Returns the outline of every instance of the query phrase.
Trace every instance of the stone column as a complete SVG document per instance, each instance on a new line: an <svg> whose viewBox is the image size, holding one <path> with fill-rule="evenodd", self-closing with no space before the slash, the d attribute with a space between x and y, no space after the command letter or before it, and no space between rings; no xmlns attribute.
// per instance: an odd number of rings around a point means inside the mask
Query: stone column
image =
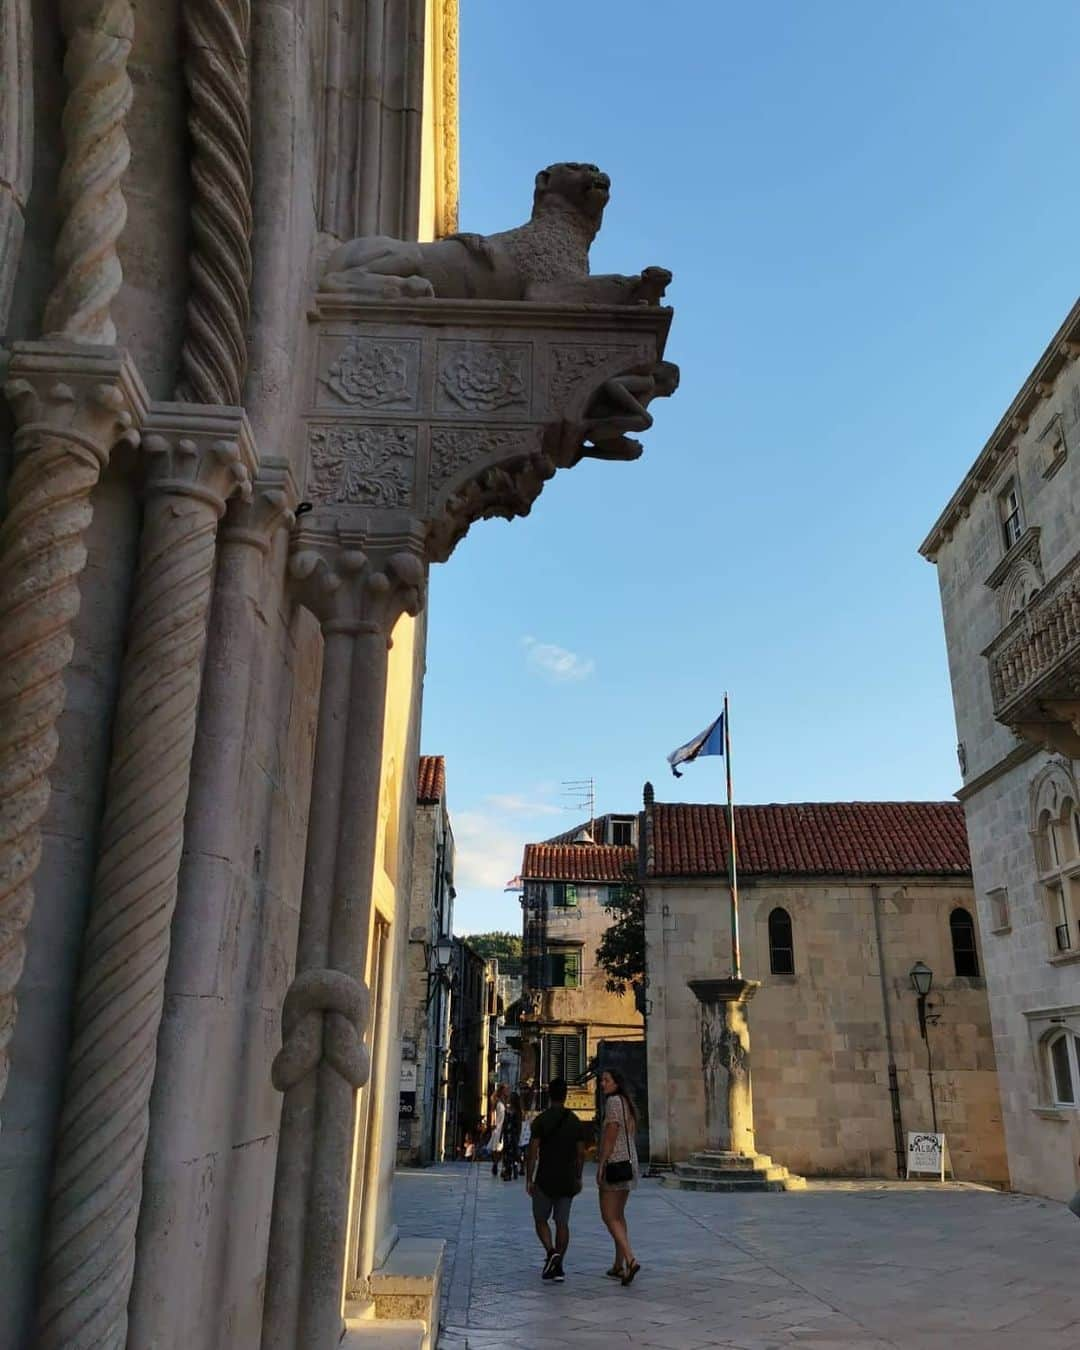
<svg viewBox="0 0 1080 1350"><path fill-rule="evenodd" d="M220 1066L241 1063L245 1008L237 983L237 872L249 854L251 842L242 789L252 671L263 626L257 613L267 574L266 560L279 529L291 526L296 496L288 466L263 462L250 500L233 499L222 523L211 619L214 631L203 676L166 989L166 1006L160 1031L130 1310L129 1342L149 1346L167 1325L174 1342L194 1349L203 1344L197 1328L214 1321L214 1312L192 1295L214 1289L224 1254L216 1247L215 1232L223 1222L236 1083Z"/></svg>
<svg viewBox="0 0 1080 1350"><path fill-rule="evenodd" d="M64 1105L60 1122L42 1268L38 1347L125 1346L151 1092L182 841L215 556L217 524L229 495L250 492L249 467L254 455L241 411L160 404L144 438L148 478L140 558L116 715L102 835L76 996Z"/></svg>
<svg viewBox="0 0 1080 1350"><path fill-rule="evenodd" d="M17 422L15 467L8 488L8 510L0 531L0 1100L8 1077L8 1050L16 1019L15 992L25 959L25 934L33 908L33 879L41 854L40 823L49 802L49 772L57 751L57 723L65 703L64 673L72 657L71 623L80 605L79 582L87 557L83 539L92 517L91 493L114 445L122 438L134 443L148 401L131 360L114 349L28 342L15 347L5 390Z"/></svg>
<svg viewBox="0 0 1080 1350"><path fill-rule="evenodd" d="M366 974L378 814L389 635L400 613L419 613L426 587L421 532L407 532L376 545L361 538L305 538L291 563L302 601L321 620L325 646L296 974L283 1008L283 1047L274 1064L274 1084L284 1095L264 1313L263 1350L331 1350L341 1337L351 1171L354 1147L356 1091L367 1082L371 1065L362 1036L368 1013Z"/></svg>
<svg viewBox="0 0 1080 1350"><path fill-rule="evenodd" d="M760 986L760 982L738 978L690 981L689 985L701 1004L701 1041L706 1100L706 1122L710 1146L720 1152L750 1157L755 1155L747 1005Z"/></svg>

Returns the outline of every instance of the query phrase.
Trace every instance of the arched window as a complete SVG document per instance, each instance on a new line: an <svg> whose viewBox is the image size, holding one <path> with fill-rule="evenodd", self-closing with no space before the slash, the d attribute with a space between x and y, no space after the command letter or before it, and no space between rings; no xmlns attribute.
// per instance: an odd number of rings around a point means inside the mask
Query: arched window
<svg viewBox="0 0 1080 1350"><path fill-rule="evenodd" d="M792 922L788 911L780 906L772 910L768 918L768 929L770 960L770 972L776 974L794 974L794 960Z"/></svg>
<svg viewBox="0 0 1080 1350"><path fill-rule="evenodd" d="M956 907L950 915L950 929L953 951L955 975L977 977L979 973L974 921L970 913L962 907Z"/></svg>
<svg viewBox="0 0 1080 1350"><path fill-rule="evenodd" d="M1050 1036L1045 1043L1047 1080L1050 1090L1051 1101L1056 1105L1075 1106L1080 1086L1080 1038L1065 1029Z"/></svg>

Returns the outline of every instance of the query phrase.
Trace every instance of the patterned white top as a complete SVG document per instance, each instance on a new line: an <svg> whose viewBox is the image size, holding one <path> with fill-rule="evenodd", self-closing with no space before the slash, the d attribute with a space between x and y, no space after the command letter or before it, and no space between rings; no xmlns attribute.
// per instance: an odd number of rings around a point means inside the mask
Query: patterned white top
<svg viewBox="0 0 1080 1350"><path fill-rule="evenodd" d="M604 1126L612 1122L619 1127L615 1143L609 1156L609 1161L616 1162L630 1160L636 1178L639 1172L639 1166L636 1147L633 1119L626 1107L623 1098L616 1092L606 1098L604 1116Z"/></svg>

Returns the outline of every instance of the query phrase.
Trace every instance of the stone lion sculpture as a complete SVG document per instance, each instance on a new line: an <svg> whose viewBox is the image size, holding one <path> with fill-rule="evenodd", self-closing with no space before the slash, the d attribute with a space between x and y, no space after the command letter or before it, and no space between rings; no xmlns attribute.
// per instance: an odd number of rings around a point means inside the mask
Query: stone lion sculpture
<svg viewBox="0 0 1080 1350"><path fill-rule="evenodd" d="M374 299L437 297L447 299L522 300L609 305L659 303L672 276L667 270L653 266L636 275L589 275L589 248L600 227L610 191L610 178L592 164L558 163L537 173L531 219L519 227L489 236L459 233L428 244L403 241L384 236L361 237L341 245L327 260L322 287Z"/></svg>

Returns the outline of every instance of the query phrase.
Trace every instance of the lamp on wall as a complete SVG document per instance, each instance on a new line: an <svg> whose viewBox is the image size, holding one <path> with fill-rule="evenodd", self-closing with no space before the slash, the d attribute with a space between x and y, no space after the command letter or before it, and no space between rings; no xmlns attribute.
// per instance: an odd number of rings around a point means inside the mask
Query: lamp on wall
<svg viewBox="0 0 1080 1350"><path fill-rule="evenodd" d="M443 934L439 936L435 944L427 949L428 961L428 991L426 1005L429 1006L439 988L450 983L450 968L453 962L454 948L452 936Z"/></svg>
<svg viewBox="0 0 1080 1350"><path fill-rule="evenodd" d="M909 973L912 986L917 995L917 1001L920 1033L926 1045L927 1057L927 1067L933 1127L934 1134L938 1133L938 1126L931 1046L928 1033L927 999L933 984L933 972L923 961L917 961Z"/></svg>

